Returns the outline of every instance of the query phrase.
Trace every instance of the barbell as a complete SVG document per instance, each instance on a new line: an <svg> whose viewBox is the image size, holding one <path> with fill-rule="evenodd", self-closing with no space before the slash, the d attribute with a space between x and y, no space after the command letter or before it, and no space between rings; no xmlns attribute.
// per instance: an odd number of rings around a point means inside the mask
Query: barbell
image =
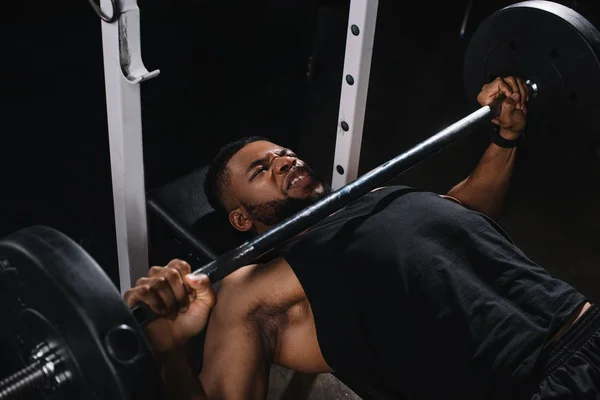
<svg viewBox="0 0 600 400"><path fill-rule="evenodd" d="M159 367L143 332L143 326L156 317L145 307L129 308L102 268L76 242L57 230L44 226L32 226L11 234L0 241L0 311L3 354L16 352L18 361L9 366L15 373L0 381L0 400L15 398L27 394L33 398L69 399L78 398L105 399L162 398L164 394ZM599 127L600 60L600 35L592 24L576 12L559 4L545 1L526 1L503 8L485 19L474 34L465 53L464 78L467 96L474 98L485 83L498 76L520 76L527 79L530 98L536 97L529 105L527 141L542 146L552 139L551 131L570 128L563 132L581 147L592 142ZM226 253L193 273L207 275L215 282L281 245L289 239L390 179L411 168L431 155L470 133L499 114L501 101L482 107L407 151L362 176L256 238Z"/></svg>

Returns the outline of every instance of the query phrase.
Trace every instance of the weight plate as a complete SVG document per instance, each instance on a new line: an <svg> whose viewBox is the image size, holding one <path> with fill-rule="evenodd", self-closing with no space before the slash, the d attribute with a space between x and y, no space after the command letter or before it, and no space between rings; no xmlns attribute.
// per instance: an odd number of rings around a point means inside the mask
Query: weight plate
<svg viewBox="0 0 600 400"><path fill-rule="evenodd" d="M480 24L470 41L465 54L464 67L464 81L466 93L470 101L474 101L482 86L496 77L512 75L532 80L538 85L539 95L528 103L528 121L525 144L530 152L563 161L576 159L596 142L600 124L600 60L600 33L589 21L573 10L558 3L537 0L517 3L504 8L491 15Z"/></svg>
<svg viewBox="0 0 600 400"><path fill-rule="evenodd" d="M2 330L13 334L21 350L22 364L27 364L35 346L43 342L59 347L63 358L67 358L68 380L54 391L40 390L40 398L97 399L115 400L138 398L154 398L162 392L162 387L156 386L161 381L159 368L142 331L110 279L85 250L65 235L49 227L37 226L21 230L0 241L0 310L3 323ZM24 365L19 365L13 368L14 373Z"/></svg>

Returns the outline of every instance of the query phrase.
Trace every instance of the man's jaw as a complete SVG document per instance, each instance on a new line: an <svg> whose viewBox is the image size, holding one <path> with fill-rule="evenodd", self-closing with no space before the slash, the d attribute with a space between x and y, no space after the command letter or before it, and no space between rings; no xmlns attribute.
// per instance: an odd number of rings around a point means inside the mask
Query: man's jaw
<svg viewBox="0 0 600 400"><path fill-rule="evenodd" d="M329 185L319 182L318 187L315 187L309 195L296 197L286 196L285 198L268 201L253 205L244 203L242 204L248 213L254 220L267 227L273 226L305 208L314 204L332 192Z"/></svg>

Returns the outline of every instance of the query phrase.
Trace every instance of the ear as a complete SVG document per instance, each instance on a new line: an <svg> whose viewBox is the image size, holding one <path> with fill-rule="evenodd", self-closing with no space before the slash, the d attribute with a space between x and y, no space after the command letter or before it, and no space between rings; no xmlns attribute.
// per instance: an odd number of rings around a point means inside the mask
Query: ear
<svg viewBox="0 0 600 400"><path fill-rule="evenodd" d="M243 232L247 232L253 228L253 223L246 213L242 209L238 207L229 213L229 220L232 226L239 231Z"/></svg>

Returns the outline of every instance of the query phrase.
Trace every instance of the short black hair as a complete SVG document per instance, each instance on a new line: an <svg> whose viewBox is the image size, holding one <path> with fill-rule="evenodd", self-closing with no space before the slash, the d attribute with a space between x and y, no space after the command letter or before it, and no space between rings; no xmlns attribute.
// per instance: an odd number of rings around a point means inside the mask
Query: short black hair
<svg viewBox="0 0 600 400"><path fill-rule="evenodd" d="M208 201L212 208L221 213L227 214L225 206L224 198L230 185L227 166L229 162L234 155L248 144L258 141L271 141L268 138L260 136L246 136L224 145L213 159L207 171L204 183L204 190Z"/></svg>

